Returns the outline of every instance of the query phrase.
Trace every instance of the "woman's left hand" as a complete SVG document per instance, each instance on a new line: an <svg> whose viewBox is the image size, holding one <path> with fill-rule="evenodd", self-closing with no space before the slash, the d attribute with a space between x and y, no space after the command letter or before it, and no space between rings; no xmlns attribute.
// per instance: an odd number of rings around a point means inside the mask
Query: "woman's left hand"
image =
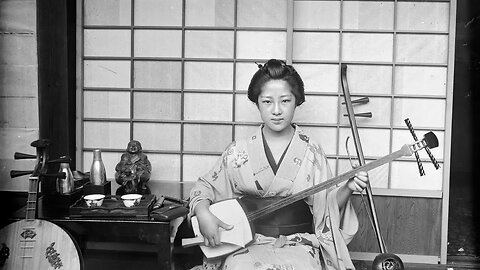
<svg viewBox="0 0 480 270"><path fill-rule="evenodd" d="M356 191L361 193L366 187L367 185L367 181L369 180L368 175L368 173L364 171L359 171L361 172L356 173L354 177L348 180L347 185L348 188L352 191Z"/></svg>

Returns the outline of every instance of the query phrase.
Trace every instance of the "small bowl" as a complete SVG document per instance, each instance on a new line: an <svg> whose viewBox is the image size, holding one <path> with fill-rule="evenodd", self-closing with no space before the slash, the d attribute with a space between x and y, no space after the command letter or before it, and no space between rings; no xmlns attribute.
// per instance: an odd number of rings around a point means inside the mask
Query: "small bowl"
<svg viewBox="0 0 480 270"><path fill-rule="evenodd" d="M131 207L135 205L139 204L142 197L142 195L138 194L127 194L122 196L121 197L121 198L123 202L126 207Z"/></svg>
<svg viewBox="0 0 480 270"><path fill-rule="evenodd" d="M105 195L101 194L92 194L84 196L84 199L88 207L97 207L101 206L105 197Z"/></svg>

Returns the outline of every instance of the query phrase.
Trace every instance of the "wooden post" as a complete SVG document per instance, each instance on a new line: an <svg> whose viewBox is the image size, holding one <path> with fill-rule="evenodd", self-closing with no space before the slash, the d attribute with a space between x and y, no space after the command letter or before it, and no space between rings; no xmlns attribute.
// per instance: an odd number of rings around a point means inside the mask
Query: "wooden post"
<svg viewBox="0 0 480 270"><path fill-rule="evenodd" d="M50 157L54 159L67 154L72 158L71 167L75 171L75 45L75 27L76 5L75 0L54 0L50 1L37 1L37 31L38 37L37 41L38 61L38 89L39 111L39 128L40 138L51 140ZM42 182L42 193L47 194L55 192L55 179L47 179ZM51 164L49 171L58 171L58 164Z"/></svg>

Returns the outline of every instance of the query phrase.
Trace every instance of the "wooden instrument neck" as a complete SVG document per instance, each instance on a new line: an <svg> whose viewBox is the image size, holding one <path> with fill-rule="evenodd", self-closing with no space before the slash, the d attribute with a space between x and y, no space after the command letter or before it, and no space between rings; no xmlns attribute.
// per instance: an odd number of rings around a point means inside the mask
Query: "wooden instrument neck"
<svg viewBox="0 0 480 270"><path fill-rule="evenodd" d="M26 219L27 221L36 219L36 206L37 204L39 177L36 177L32 176L30 177L29 178L29 188L27 200L26 211Z"/></svg>
<svg viewBox="0 0 480 270"><path fill-rule="evenodd" d="M361 171L368 171L406 155L411 155L410 147L406 144L402 149L369 163L339 175L319 184L313 186L309 188L287 197L285 197L265 207L253 212L248 214L247 218L252 221L262 217L277 210L295 202L313 195L323 190L327 189L331 187L339 184L355 176L355 174Z"/></svg>

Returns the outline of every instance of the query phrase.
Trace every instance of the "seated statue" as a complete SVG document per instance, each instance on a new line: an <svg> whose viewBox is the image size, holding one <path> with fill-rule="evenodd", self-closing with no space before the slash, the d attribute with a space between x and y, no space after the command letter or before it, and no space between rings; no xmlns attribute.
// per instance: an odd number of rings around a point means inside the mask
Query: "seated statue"
<svg viewBox="0 0 480 270"><path fill-rule="evenodd" d="M115 170L116 170L115 177L116 182L121 186L117 192L126 193L133 193L146 194L147 187L146 184L149 180L151 175L151 164L146 155L142 151L142 147L140 141L133 140L128 143L126 153L122 154L120 162L116 165Z"/></svg>

